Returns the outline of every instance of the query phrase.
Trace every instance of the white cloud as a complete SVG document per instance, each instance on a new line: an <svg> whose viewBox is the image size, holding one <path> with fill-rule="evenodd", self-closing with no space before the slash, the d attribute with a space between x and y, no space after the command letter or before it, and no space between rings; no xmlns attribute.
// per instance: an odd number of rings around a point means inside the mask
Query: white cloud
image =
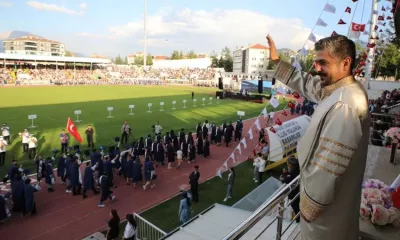
<svg viewBox="0 0 400 240"><path fill-rule="evenodd" d="M82 2L80 5L80 6L82 9L86 9L87 7L87 6L86 2Z"/></svg>
<svg viewBox="0 0 400 240"><path fill-rule="evenodd" d="M79 11L66 8L66 7L53 4L49 4L41 2L35 1L28 1L27 4L28 5L33 8L38 10L49 11L58 12L73 15L83 15L84 13L84 11Z"/></svg>
<svg viewBox="0 0 400 240"><path fill-rule="evenodd" d="M162 8L157 12L148 16L147 21L147 40L148 52L156 55L169 54L175 49L186 51L192 49L197 52L211 53L212 49L218 52L226 45L232 49L254 43L260 43L267 46L265 36L269 32L276 42L278 48L290 48L294 50L301 49L312 30L306 27L301 19L278 19L259 13L240 9L234 10L192 11L189 9L183 9L179 11L174 11L168 8ZM102 44L109 47L101 49L109 55L121 53L121 55L143 50L143 17L138 20L115 26L110 26L103 34L91 33L78 33L79 36L94 39L85 41L93 43L93 47ZM78 51L89 51L86 48ZM307 44L312 47L312 41ZM317 39L322 37L317 35ZM109 42L111 38L114 42ZM96 51L100 51L97 46ZM114 43L118 40L118 44Z"/></svg>
<svg viewBox="0 0 400 240"><path fill-rule="evenodd" d="M150 38L154 38L169 39L169 44L187 38L186 46L195 49L200 47L204 49L208 47L212 49L226 45L230 47L243 46L252 43L260 43L265 44L265 37L266 33L270 33L280 47L301 48L304 44L312 29L305 27L302 20L298 19L277 19L258 13L247 10L216 10L208 12L203 10L197 11L192 11L186 8L178 12L166 11L149 16L147 20L147 33ZM109 32L116 37L127 37L138 36L142 39L143 31L143 20L137 20L123 25L110 27Z"/></svg>
<svg viewBox="0 0 400 240"><path fill-rule="evenodd" d="M12 2L6 2L0 1L0 7L11 7L13 5Z"/></svg>

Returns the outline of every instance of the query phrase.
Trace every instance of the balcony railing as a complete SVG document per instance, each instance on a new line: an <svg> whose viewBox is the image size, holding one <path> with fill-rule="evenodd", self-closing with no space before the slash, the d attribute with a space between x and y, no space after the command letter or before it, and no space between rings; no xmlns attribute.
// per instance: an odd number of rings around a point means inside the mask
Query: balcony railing
<svg viewBox="0 0 400 240"><path fill-rule="evenodd" d="M286 199L291 192L299 186L299 176L292 181L288 184L283 186L272 198L263 204L249 217L237 227L224 237L223 240L237 240L242 237L262 219L278 208L278 213L260 233L256 236L255 240L261 239L261 237L268 228L271 227L276 220L277 222L276 240L281 240L282 236L286 234L290 234L288 231L295 221L296 218L299 217L299 212L296 216L289 224L289 225L283 228L283 224L284 218L283 219L284 212L290 205L294 201L299 197L299 192L291 201L286 201Z"/></svg>

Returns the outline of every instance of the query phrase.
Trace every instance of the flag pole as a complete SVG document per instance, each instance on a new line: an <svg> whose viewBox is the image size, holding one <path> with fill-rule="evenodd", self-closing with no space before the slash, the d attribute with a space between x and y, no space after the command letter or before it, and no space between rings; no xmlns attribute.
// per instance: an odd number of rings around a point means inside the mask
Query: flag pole
<svg viewBox="0 0 400 240"><path fill-rule="evenodd" d="M378 13L377 15L378 7L378 0L373 0L372 4L371 15L370 33L369 37L368 44L374 44L376 40L375 39L374 29L377 23ZM369 48L371 49L368 49L367 61L365 71L364 77L365 77L364 87L367 91L369 89L369 85L371 78L372 74L371 71L373 66L374 56L374 51L376 50Z"/></svg>

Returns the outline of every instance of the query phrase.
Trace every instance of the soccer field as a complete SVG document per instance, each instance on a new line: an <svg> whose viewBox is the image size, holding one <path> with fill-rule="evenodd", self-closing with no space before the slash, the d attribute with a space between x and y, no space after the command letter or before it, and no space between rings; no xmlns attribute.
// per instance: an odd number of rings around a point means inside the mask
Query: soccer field
<svg viewBox="0 0 400 240"><path fill-rule="evenodd" d="M94 139L96 148L102 145L107 147L114 142L114 138L121 135L121 128L124 120L128 121L135 139L148 134L152 132L151 126L158 120L163 128L163 132L185 128L186 132L194 130L197 123L206 120L220 124L224 121L234 121L238 120L237 111L245 111L247 118L258 116L265 104L254 103L235 100L220 100L216 103L215 94L216 88L204 88L177 86L105 86L54 86L30 87L0 88L0 123L7 123L10 128L12 144L7 147L6 168L0 168L0 176L2 176L10 163L13 155L26 168L32 168L33 164L22 152L22 145L18 133L32 124L27 115L36 114L37 118L34 122L35 128L28 128L29 132L35 135L38 140L37 150L45 156L51 156L51 150L55 148L60 149L59 133L66 127L68 117L75 121L74 110L82 110L80 118L83 122L75 123L84 141L81 146L81 150L86 149L87 145L84 132L88 124L92 125L95 131ZM193 107L191 96L193 90L197 101L197 107ZM112 118L107 118L108 114L107 107L113 107ZM129 115L130 110L128 105L135 105L133 117ZM71 146L77 143L70 135L69 145ZM160 102L165 102L164 111L160 111ZM148 103L152 103L152 113L148 113ZM172 110L172 101L176 101L176 110ZM183 100L187 100L187 108L183 108ZM206 98L206 105L202 106L202 98ZM213 97L212 104L209 104L209 97Z"/></svg>

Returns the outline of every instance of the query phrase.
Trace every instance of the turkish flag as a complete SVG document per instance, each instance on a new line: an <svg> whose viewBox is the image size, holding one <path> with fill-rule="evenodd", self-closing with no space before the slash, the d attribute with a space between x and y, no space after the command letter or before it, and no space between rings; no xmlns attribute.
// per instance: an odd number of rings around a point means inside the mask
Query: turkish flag
<svg viewBox="0 0 400 240"><path fill-rule="evenodd" d="M338 23L339 25L343 25L347 23L345 22L344 22L341 18Z"/></svg>
<svg viewBox="0 0 400 240"><path fill-rule="evenodd" d="M282 115L287 116L287 114L285 110L283 110L282 113Z"/></svg>
<svg viewBox="0 0 400 240"><path fill-rule="evenodd" d="M82 139L75 125L71 119L69 118L68 117L67 128L68 132L79 142L82 143Z"/></svg>
<svg viewBox="0 0 400 240"><path fill-rule="evenodd" d="M277 119L276 122L277 125L281 126L282 124L281 120L279 119Z"/></svg>
<svg viewBox="0 0 400 240"><path fill-rule="evenodd" d="M378 25L375 25L374 29L375 31L378 30Z"/></svg>
<svg viewBox="0 0 400 240"><path fill-rule="evenodd" d="M297 100L300 96L297 92L294 92L293 95Z"/></svg>
<svg viewBox="0 0 400 240"><path fill-rule="evenodd" d="M365 24L359 24L352 22L351 30L355 32L364 32L365 28Z"/></svg>
<svg viewBox="0 0 400 240"><path fill-rule="evenodd" d="M378 19L376 20L380 21L384 20L384 17L382 16L378 16Z"/></svg>
<svg viewBox="0 0 400 240"><path fill-rule="evenodd" d="M377 45L374 43L368 43L367 46L369 48L373 48Z"/></svg>
<svg viewBox="0 0 400 240"><path fill-rule="evenodd" d="M332 36L334 36L339 35L335 32L337 31L333 31L331 35Z"/></svg>
<svg viewBox="0 0 400 240"><path fill-rule="evenodd" d="M351 13L351 8L350 7L346 7L345 12L350 13Z"/></svg>
<svg viewBox="0 0 400 240"><path fill-rule="evenodd" d="M272 127L271 126L269 130L274 133L276 133L276 130Z"/></svg>
<svg viewBox="0 0 400 240"><path fill-rule="evenodd" d="M295 108L295 104L293 102L289 102L288 105L288 107L292 109Z"/></svg>
<svg viewBox="0 0 400 240"><path fill-rule="evenodd" d="M386 17L387 20L391 20L393 18L389 16Z"/></svg>
<svg viewBox="0 0 400 240"><path fill-rule="evenodd" d="M382 11L386 11L386 10L382 5Z"/></svg>

